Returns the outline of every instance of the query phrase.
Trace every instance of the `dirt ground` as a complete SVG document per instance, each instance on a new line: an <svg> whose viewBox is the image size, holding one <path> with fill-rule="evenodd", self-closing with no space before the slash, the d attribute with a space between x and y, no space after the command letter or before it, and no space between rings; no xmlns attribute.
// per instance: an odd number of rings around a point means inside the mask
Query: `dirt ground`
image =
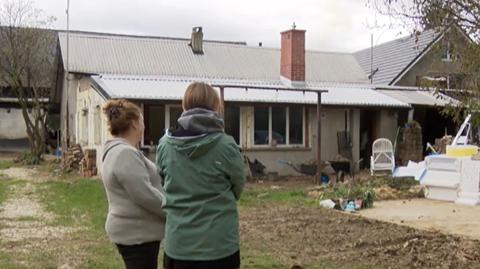
<svg viewBox="0 0 480 269"><path fill-rule="evenodd" d="M480 240L480 206L468 206L447 202L422 199L415 199L413 200L381 201L376 203L374 208L361 211L360 214L365 217L394 223L431 231L436 230L448 234L454 234L469 237L473 239Z"/></svg>
<svg viewBox="0 0 480 269"><path fill-rule="evenodd" d="M480 207L469 207L420 199L408 200L376 201L373 209L363 211L359 214L344 213L334 210L323 209L316 206L293 206L284 204L268 203L251 207L241 213L242 242L254 242L256 249L260 249L281 260L283 264L300 264L304 269L323 261L331 261L333 266L324 268L339 268L341 264L364 265L368 269L374 264L382 268L480 268L480 242L473 239L480 239ZM306 177L271 181L267 180L254 182L247 185L249 189L261 188L287 190L301 188L307 190L313 186L311 178ZM467 235L472 238L467 238L457 235ZM456 231L452 236L452 231Z"/></svg>
<svg viewBox="0 0 480 269"><path fill-rule="evenodd" d="M480 268L480 242L435 232L429 232L395 224L368 219L357 215L342 213L337 211L318 208L297 207L274 205L266 205L261 207L251 208L241 214L242 241L256 242L255 248L269 250L269 254L279 259L285 264L299 264L305 268L309 265L323 261L331 261L335 264L345 264L364 265L368 268L374 264L384 268Z"/></svg>

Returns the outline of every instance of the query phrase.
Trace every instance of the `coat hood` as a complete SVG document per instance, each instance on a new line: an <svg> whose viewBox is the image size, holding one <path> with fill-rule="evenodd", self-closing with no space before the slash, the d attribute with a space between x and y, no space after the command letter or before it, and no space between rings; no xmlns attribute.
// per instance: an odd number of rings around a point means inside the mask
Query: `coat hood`
<svg viewBox="0 0 480 269"><path fill-rule="evenodd" d="M216 112L201 108L195 108L184 111L178 121L179 126L184 130L196 134L192 136L180 136L167 130L166 136L167 142L173 145L178 152L185 155L189 158L196 158L205 154L213 147L222 135L224 131L224 121Z"/></svg>

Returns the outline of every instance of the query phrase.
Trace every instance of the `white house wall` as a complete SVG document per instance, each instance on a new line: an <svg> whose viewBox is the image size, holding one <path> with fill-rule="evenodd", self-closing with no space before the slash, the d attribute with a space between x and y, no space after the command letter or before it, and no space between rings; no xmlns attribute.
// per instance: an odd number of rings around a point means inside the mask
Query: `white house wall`
<svg viewBox="0 0 480 269"><path fill-rule="evenodd" d="M26 130L26 125L22 114L22 110L19 108L0 108L0 139L23 139L28 137Z"/></svg>
<svg viewBox="0 0 480 269"><path fill-rule="evenodd" d="M105 117L102 111L105 100L97 91L92 88L88 79L85 78L78 81L79 89L77 96L75 121L76 125L75 132L75 143L79 143L82 147L82 149L96 149L97 167L100 174L101 172L101 157L104 142L110 137ZM86 119L87 125L83 125ZM86 111L86 115L83 115L84 111ZM86 140L81 138L86 137Z"/></svg>

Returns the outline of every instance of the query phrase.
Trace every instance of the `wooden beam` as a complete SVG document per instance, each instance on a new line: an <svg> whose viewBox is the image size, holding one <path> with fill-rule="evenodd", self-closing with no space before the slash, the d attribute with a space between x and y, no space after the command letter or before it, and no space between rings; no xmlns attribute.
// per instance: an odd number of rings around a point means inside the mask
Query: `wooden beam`
<svg viewBox="0 0 480 269"><path fill-rule="evenodd" d="M223 118L224 116L225 107L224 94L224 87L220 87L220 101L221 109L220 113Z"/></svg>
<svg viewBox="0 0 480 269"><path fill-rule="evenodd" d="M317 174L316 183L319 184L321 183L322 159L321 156L321 132L322 128L321 119L321 96L322 92L318 92L317 95Z"/></svg>

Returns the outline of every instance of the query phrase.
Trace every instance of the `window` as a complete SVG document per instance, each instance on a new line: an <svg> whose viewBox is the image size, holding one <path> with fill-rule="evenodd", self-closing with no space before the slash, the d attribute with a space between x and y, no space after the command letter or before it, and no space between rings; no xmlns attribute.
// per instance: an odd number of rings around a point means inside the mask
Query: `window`
<svg viewBox="0 0 480 269"><path fill-rule="evenodd" d="M101 143L102 124L101 111L100 105L95 108L94 117L94 125L95 125L93 130L94 132L94 141L95 145L100 145Z"/></svg>
<svg viewBox="0 0 480 269"><path fill-rule="evenodd" d="M286 144L286 133L287 119L286 112L287 108L285 107L273 107L271 108L272 114L272 145L282 145Z"/></svg>
<svg viewBox="0 0 480 269"><path fill-rule="evenodd" d="M254 110L254 144L257 145L268 145L269 143L269 111L270 113L269 107L255 107Z"/></svg>
<svg viewBox="0 0 480 269"><path fill-rule="evenodd" d="M297 106L288 107L276 106L271 107L254 107L254 145L268 145L272 146L293 145L304 145L304 108Z"/></svg>
<svg viewBox="0 0 480 269"><path fill-rule="evenodd" d="M237 144L240 144L240 106L228 105L225 108L224 117L225 129L225 133L233 137Z"/></svg>
<svg viewBox="0 0 480 269"><path fill-rule="evenodd" d="M183 112L183 110L181 106L167 106L169 113L169 118L168 120L169 124L168 128L171 130L179 129L177 128L179 127L177 121Z"/></svg>
<svg viewBox="0 0 480 269"><path fill-rule="evenodd" d="M154 145L158 144L159 139L162 137L165 131L165 107L162 105L156 105L144 104L144 115L145 129L143 145Z"/></svg>
<svg viewBox="0 0 480 269"><path fill-rule="evenodd" d="M81 144L86 145L88 144L88 129L89 131L88 124L88 108L83 108L80 113L81 123L80 136L80 140Z"/></svg>
<svg viewBox="0 0 480 269"><path fill-rule="evenodd" d="M452 61L452 58L450 44L448 43L444 43L442 49L442 60L445 61Z"/></svg>
<svg viewBox="0 0 480 269"><path fill-rule="evenodd" d="M304 142L304 125L303 121L304 115L303 108L301 107L289 107L289 144L302 145Z"/></svg>
<svg viewBox="0 0 480 269"><path fill-rule="evenodd" d="M183 111L182 107L178 105L149 104L143 104L144 111L144 115L145 129L144 136L143 145L147 146L152 145L157 145L159 140L162 138L165 133L166 128L173 130L178 128L177 120L181 115Z"/></svg>

